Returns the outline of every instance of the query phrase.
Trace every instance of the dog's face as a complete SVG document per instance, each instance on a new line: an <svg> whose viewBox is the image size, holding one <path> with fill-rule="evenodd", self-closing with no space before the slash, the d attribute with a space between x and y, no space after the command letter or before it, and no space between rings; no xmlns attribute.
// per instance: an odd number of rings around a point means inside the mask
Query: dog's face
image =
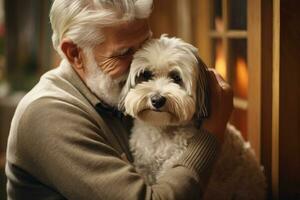
<svg viewBox="0 0 300 200"><path fill-rule="evenodd" d="M206 68L202 61L197 56L197 49L191 45L176 38L168 38L163 36L159 39L153 39L146 43L134 56L127 81L122 92L122 98L120 102L120 106L126 113L147 123L157 126L163 126L184 124L190 121L196 115L199 117L207 115L207 110L205 105L206 91Z"/></svg>

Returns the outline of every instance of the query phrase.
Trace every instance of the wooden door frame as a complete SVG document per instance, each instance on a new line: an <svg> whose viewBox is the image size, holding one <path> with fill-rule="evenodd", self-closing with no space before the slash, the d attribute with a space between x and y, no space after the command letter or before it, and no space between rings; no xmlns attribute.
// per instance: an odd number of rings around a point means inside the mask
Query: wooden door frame
<svg viewBox="0 0 300 200"><path fill-rule="evenodd" d="M247 0L248 8L247 12L248 40L247 50L248 56L248 65L249 83L248 94L248 119L247 123L248 129L248 139L252 146L255 152L256 156L259 161L261 160L261 84L262 86L261 80L262 74L261 65L262 61L261 52L261 36L262 32L261 27L261 0Z"/></svg>

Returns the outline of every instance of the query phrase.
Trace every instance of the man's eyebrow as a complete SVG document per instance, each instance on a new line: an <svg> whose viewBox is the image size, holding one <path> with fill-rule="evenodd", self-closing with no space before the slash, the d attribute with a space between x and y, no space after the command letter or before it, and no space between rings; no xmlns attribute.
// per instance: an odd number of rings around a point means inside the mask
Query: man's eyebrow
<svg viewBox="0 0 300 200"><path fill-rule="evenodd" d="M118 48L117 48L112 51L111 53L111 57L114 56L118 56L118 54L120 54L123 50L131 48L132 47L127 46L123 46Z"/></svg>

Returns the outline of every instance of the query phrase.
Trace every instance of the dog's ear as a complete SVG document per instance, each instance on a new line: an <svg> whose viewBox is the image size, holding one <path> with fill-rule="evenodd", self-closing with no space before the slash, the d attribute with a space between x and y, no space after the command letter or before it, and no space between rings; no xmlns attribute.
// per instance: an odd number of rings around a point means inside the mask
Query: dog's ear
<svg viewBox="0 0 300 200"><path fill-rule="evenodd" d="M128 93L132 87L132 80L131 73L129 73L128 77L125 84L122 89L120 96L118 107L119 110L123 112L125 112L125 99Z"/></svg>
<svg viewBox="0 0 300 200"><path fill-rule="evenodd" d="M199 54L195 54L196 57L198 62L198 66L197 83L197 93L196 106L197 104L196 111L196 120L201 122L203 119L208 117L209 115L209 94L208 75L208 68L202 60L198 55Z"/></svg>
<svg viewBox="0 0 300 200"><path fill-rule="evenodd" d="M197 61L197 68L196 70L197 74L196 78L197 82L196 95L196 109L195 118L196 122L200 122L200 125L203 119L208 117L209 115L209 96L208 75L208 68L199 56L198 53L198 49L192 45L186 43L187 46L186 46L189 50L195 57Z"/></svg>

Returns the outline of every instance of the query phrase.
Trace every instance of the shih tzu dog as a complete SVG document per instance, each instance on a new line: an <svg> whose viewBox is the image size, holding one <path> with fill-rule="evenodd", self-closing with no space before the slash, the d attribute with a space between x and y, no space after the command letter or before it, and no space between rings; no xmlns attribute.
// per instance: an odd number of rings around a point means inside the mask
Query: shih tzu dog
<svg viewBox="0 0 300 200"><path fill-rule="evenodd" d="M197 55L197 49L191 45L177 38L169 38L164 35L157 39L153 39L147 42L140 50L135 53L127 81L123 89L120 102L120 108L135 119L130 140L131 151L134 157L134 164L137 170L145 179L148 184L153 184L169 169L174 165L186 149L189 143L189 139L200 132L196 122L202 119L208 115L207 103L208 89L206 74L207 68ZM265 193L265 181L263 173L259 165L256 160L250 145L244 141L239 132L232 126L228 124L226 132L225 140L216 164L212 170L212 174L205 191L205 199L251 199L255 200L264 199Z"/></svg>

